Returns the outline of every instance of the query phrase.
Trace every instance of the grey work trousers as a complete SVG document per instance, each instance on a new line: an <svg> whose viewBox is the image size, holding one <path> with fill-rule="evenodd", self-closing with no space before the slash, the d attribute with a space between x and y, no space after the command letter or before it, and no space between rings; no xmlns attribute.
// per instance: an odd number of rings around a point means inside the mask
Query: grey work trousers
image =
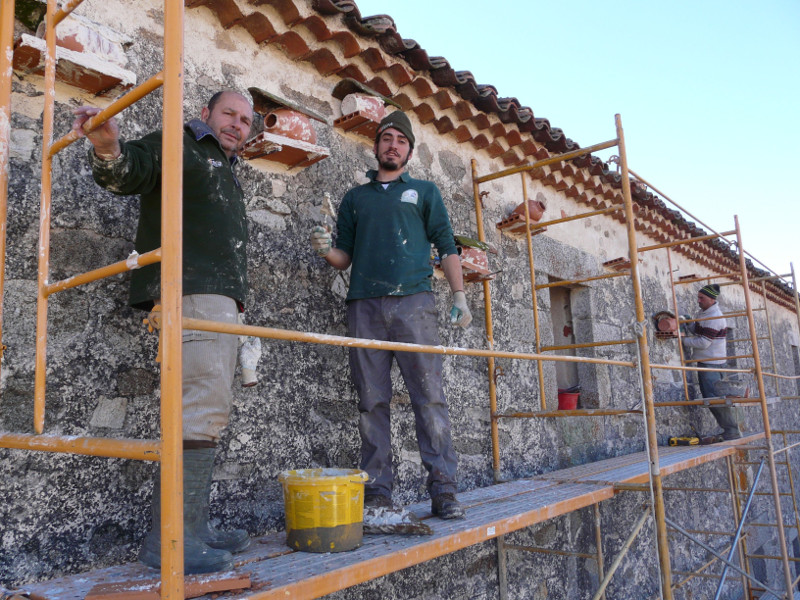
<svg viewBox="0 0 800 600"><path fill-rule="evenodd" d="M182 371L183 418L183 440L218 441L222 431L228 424L232 401L232 386L237 359L238 336L234 335L194 330L184 330L182 337L183 366ZM226 296L209 294L184 295L182 304L184 317L233 323L237 323L238 308L235 300Z"/></svg>
<svg viewBox="0 0 800 600"><path fill-rule="evenodd" d="M457 457L452 445L450 420L442 380L443 359L441 355L359 348L350 348L350 365L353 382L359 397L361 449L361 468L370 475L364 492L391 497L393 482L390 416L390 404L392 396L391 369L393 358L397 362L409 393L415 419L417 440L422 462L428 472L427 487L432 497L442 493L455 493L457 486ZM347 308L348 331L350 336L387 341L440 345L434 295L429 291L406 296L390 296L350 301Z"/></svg>
<svg viewBox="0 0 800 600"><path fill-rule="evenodd" d="M719 425L723 430L723 437L726 439L735 439L741 436L739 429L734 406L710 406L709 409ZM723 378L722 373L715 371L698 371L698 379L701 393L704 398L718 397L714 387L714 383ZM699 362L697 366L703 368L713 368L718 365Z"/></svg>

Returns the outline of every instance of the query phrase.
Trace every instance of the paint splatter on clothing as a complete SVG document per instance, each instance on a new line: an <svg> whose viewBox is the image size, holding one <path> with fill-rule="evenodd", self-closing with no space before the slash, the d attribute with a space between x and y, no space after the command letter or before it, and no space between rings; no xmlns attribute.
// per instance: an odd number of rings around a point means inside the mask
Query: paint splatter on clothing
<svg viewBox="0 0 800 600"><path fill-rule="evenodd" d="M446 256L457 252L449 218L438 188L431 182L414 179L404 173L396 180L384 186L375 180L376 171L371 170L367 174L371 181L349 191L344 197L338 213L336 247L347 253L352 259L351 277L347 300L392 296L403 296L431 290L432 267L431 262L431 243L435 246L440 256Z"/></svg>
<svg viewBox="0 0 800 600"><path fill-rule="evenodd" d="M217 294L232 298L242 305L248 289L246 252L248 237L243 191L234 173L235 159L229 160L210 128L203 121L193 120L184 127L183 150L183 294ZM118 195L140 194L141 205L135 245L140 254L158 248L161 244L162 132L156 131L139 140L128 142L121 139L122 155L113 161L102 161L90 150L89 155L94 179L102 187ZM132 272L130 302L132 306L149 309L160 294L160 264L154 264Z"/></svg>

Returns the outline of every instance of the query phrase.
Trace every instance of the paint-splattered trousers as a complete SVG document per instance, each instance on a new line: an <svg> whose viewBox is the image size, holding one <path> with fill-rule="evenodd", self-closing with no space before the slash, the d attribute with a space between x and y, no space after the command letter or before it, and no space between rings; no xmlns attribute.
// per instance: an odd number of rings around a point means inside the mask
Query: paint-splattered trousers
<svg viewBox="0 0 800 600"><path fill-rule="evenodd" d="M223 429L227 426L232 402L232 386L237 359L238 339L236 335L184 329L182 336L183 366L183 439L217 442ZM212 294L197 294L183 296L183 317L237 323L238 310L236 301L225 296Z"/></svg>
<svg viewBox="0 0 800 600"><path fill-rule="evenodd" d="M723 437L726 439L735 439L741 436L739 429L738 423L734 407L722 406L710 406L709 409L719 425L723 430ZM718 397L713 384L724 377L722 373L715 371L698 371L698 380L702 396L706 398ZM720 365L698 362L697 366L703 368L713 368Z"/></svg>
<svg viewBox="0 0 800 600"><path fill-rule="evenodd" d="M415 418L417 440L422 462L428 472L427 485L431 497L441 493L457 491L457 457L452 445L450 420L442 380L443 355L358 348L351 348L349 357L352 379L359 397L361 449L361 468L367 472L370 478L365 487L365 493L376 493L391 497L393 481L390 412L392 386L390 373L393 359L397 361L409 394ZM387 341L440 345L434 295L430 291L406 296L390 296L350 301L347 308L348 329L351 336Z"/></svg>

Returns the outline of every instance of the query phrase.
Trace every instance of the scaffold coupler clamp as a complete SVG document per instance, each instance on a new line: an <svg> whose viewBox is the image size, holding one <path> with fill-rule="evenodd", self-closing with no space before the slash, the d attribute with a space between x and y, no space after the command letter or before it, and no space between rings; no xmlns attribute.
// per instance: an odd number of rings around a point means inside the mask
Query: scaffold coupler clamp
<svg viewBox="0 0 800 600"><path fill-rule="evenodd" d="M631 332L636 338L640 338L644 336L646 331L646 320L640 321L634 321L631 325Z"/></svg>
<svg viewBox="0 0 800 600"><path fill-rule="evenodd" d="M141 268L138 262L140 255L136 250L132 250L126 259L126 265L129 270L133 270Z"/></svg>

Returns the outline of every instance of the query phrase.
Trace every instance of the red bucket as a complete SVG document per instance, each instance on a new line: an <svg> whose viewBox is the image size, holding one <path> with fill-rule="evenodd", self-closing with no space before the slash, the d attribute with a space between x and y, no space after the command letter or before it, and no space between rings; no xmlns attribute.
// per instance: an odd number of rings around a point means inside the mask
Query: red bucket
<svg viewBox="0 0 800 600"><path fill-rule="evenodd" d="M558 410L573 410L577 409L577 404L580 393L574 393L566 392L558 391Z"/></svg>

